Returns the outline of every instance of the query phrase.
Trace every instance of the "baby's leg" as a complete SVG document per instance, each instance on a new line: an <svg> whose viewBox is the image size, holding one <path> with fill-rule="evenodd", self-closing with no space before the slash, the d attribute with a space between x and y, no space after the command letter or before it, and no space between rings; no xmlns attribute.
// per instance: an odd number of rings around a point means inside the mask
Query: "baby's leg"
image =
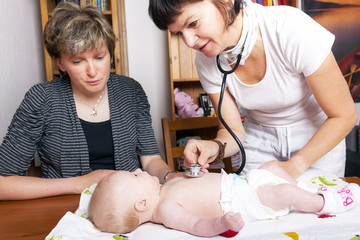
<svg viewBox="0 0 360 240"><path fill-rule="evenodd" d="M285 184L271 185L266 185L261 187L256 190L258 196L260 200L263 205L271 208L276 211L292 206L301 211L306 212L319 212L323 208L324 204L324 199L321 195L312 193L302 189L296 186L296 185L284 183Z"/></svg>

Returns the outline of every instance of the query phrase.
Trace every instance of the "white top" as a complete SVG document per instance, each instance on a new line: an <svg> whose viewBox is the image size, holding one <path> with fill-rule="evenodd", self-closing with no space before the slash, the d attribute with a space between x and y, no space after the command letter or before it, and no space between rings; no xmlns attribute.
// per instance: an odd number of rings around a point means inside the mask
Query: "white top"
<svg viewBox="0 0 360 240"><path fill-rule="evenodd" d="M321 65L330 52L335 36L320 25L299 9L287 6L265 7L254 3L259 19L259 25L263 40L266 58L266 72L264 77L259 83L252 85L244 84L234 73L227 76L227 87L240 106L246 110L246 116L248 120L267 126L293 126L311 121L321 115L325 118L325 115L315 99L307 85L305 77L314 73ZM216 58L208 58L198 51L196 59L196 66L202 86L207 93L220 93L223 76L216 66ZM221 66L226 70L230 70L230 66Z"/></svg>

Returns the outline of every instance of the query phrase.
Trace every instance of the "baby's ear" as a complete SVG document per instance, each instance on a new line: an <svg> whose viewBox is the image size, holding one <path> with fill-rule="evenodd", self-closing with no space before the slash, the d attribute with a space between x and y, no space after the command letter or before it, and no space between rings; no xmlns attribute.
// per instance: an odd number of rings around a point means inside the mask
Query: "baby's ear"
<svg viewBox="0 0 360 240"><path fill-rule="evenodd" d="M135 206L134 206L137 211L142 212L148 210L150 206L150 201L147 199L141 199L143 200L136 201Z"/></svg>

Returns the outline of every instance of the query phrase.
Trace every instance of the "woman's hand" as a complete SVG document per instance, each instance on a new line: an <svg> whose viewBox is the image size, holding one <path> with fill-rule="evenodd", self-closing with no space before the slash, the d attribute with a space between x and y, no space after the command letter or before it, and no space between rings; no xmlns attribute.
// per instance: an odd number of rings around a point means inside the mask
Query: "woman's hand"
<svg viewBox="0 0 360 240"><path fill-rule="evenodd" d="M190 139L185 147L184 152L185 159L184 162L185 167L190 167L188 166L192 163L199 163L202 167L202 169L205 169L209 167L209 163L213 162L215 160L219 153L219 146L214 142L213 141L201 140Z"/></svg>
<svg viewBox="0 0 360 240"><path fill-rule="evenodd" d="M259 169L264 169L274 174L275 175L280 177L288 181L289 183L296 184L296 180L295 179L290 173L290 172L294 173L294 170L290 168L289 162L283 162L276 160L272 160L274 161L267 162L260 166Z"/></svg>
<svg viewBox="0 0 360 240"><path fill-rule="evenodd" d="M84 175L77 177L79 180L78 188L77 193L81 193L85 188L89 187L93 184L95 183L99 183L104 177L110 174L115 172L117 170L96 170Z"/></svg>
<svg viewBox="0 0 360 240"><path fill-rule="evenodd" d="M302 173L304 171L302 171L296 166L292 160L284 161L273 160L268 162L267 162L260 166L259 169L265 169L285 179L289 180L289 178L287 177L284 176L286 175L290 175L293 179L297 179ZM283 170L287 173L284 173L280 170Z"/></svg>

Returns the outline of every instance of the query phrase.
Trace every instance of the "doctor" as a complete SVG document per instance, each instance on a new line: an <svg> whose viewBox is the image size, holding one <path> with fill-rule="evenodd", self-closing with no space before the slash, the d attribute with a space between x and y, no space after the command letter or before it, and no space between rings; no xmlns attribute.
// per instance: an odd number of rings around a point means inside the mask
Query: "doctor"
<svg viewBox="0 0 360 240"><path fill-rule="evenodd" d="M221 111L223 118L245 147L247 161L243 173L265 164L281 165L295 179L308 169L313 168L343 176L345 167L345 137L357 122L356 109L344 79L331 50L335 37L329 32L300 10L289 6L265 7L247 0L150 0L149 13L158 28L180 35L187 46L198 51L196 59L197 70L202 85L217 110L223 74L219 70L215 61L218 54L223 69L230 70L234 65L240 53L241 57L240 65L234 73L228 75L227 87L224 93ZM197 162L205 168L221 153L225 152L225 157L231 156L239 151L239 147L226 129L221 125L216 138L217 142L201 140L189 140L184 152L187 164ZM246 110L245 122L242 123L238 109L238 105Z"/></svg>

